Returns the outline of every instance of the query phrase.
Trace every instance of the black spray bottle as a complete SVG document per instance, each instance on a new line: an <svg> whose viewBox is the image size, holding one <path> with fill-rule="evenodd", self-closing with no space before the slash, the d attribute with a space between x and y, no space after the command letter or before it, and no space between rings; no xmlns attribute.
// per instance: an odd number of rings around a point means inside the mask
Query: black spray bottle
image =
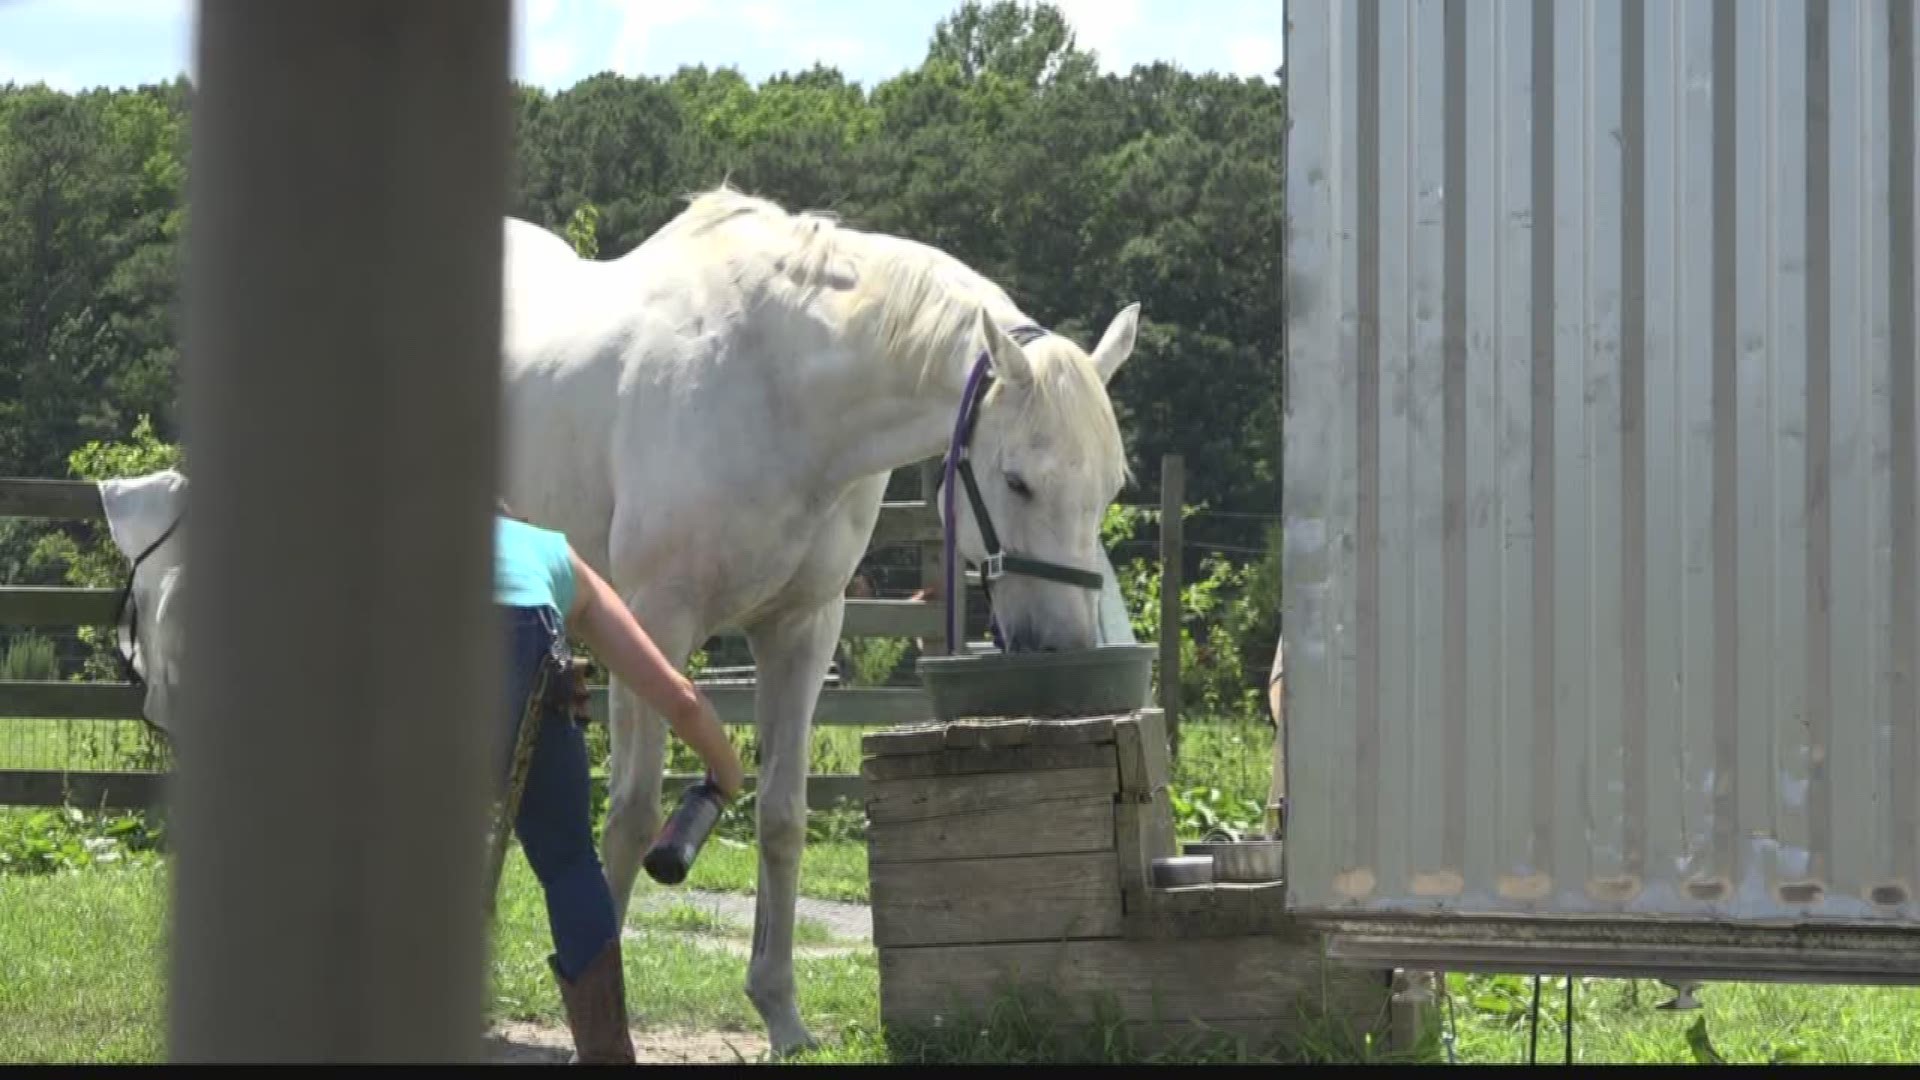
<svg viewBox="0 0 1920 1080"><path fill-rule="evenodd" d="M722 812L724 800L718 788L707 778L685 788L679 804L644 857L642 865L651 878L662 884L673 885L685 880L696 857Z"/></svg>

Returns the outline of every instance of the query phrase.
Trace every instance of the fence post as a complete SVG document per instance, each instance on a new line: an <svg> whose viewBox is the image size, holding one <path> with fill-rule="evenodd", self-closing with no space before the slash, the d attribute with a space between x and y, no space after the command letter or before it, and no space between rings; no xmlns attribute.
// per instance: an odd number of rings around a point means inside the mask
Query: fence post
<svg viewBox="0 0 1920 1080"><path fill-rule="evenodd" d="M479 1061L488 978L483 893L488 765L498 709L499 619L489 597L499 407L501 251L509 146L509 4L504 0L396 4L379 0L200 0L185 289L185 431L193 466L188 547L186 714L193 718L166 793L177 825L168 1006L170 1061L335 1062Z"/></svg>
<svg viewBox="0 0 1920 1080"><path fill-rule="evenodd" d="M1177 454L1169 454L1162 457L1160 497L1160 557L1161 569L1160 598L1161 602L1159 644L1160 703L1168 735L1170 755L1177 759L1179 744L1179 726L1181 669L1180 640L1183 551L1184 458Z"/></svg>

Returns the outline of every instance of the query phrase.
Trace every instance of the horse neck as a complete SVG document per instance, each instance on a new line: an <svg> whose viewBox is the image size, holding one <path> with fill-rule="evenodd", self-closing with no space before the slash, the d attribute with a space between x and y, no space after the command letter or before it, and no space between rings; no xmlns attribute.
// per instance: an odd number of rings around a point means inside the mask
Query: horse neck
<svg viewBox="0 0 1920 1080"><path fill-rule="evenodd" d="M858 352L875 373L848 411L842 429L856 434L829 472L840 483L907 466L947 452L966 385L979 355L970 325L930 348L931 363L924 365L917 359L889 357L877 341L862 342ZM995 317L1007 326L1024 320L1016 309L1010 314L995 312Z"/></svg>

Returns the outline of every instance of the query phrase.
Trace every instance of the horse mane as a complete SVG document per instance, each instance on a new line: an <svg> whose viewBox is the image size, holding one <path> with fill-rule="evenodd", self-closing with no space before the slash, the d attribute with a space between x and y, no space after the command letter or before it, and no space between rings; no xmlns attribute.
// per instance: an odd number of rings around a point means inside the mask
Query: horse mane
<svg viewBox="0 0 1920 1080"><path fill-rule="evenodd" d="M840 296L841 320L847 329L872 335L882 355L898 364L917 366L920 383L953 359L956 342L972 342L979 311L983 308L1005 328L1028 320L1003 289L959 260L931 246L887 235L843 228L833 212L814 210L790 212L771 200L741 192L724 181L714 189L689 195L689 206L658 234L707 243L726 237L712 252L728 260L733 277L749 295L787 294L787 301L805 307L825 293ZM1062 336L1050 333L1023 347L1034 371L1033 392L1026 396L1020 423L1045 427L1057 440L1064 464L1093 471L1110 487L1129 479L1122 438L1106 387L1084 350ZM990 405L1005 388L997 383L986 399Z"/></svg>

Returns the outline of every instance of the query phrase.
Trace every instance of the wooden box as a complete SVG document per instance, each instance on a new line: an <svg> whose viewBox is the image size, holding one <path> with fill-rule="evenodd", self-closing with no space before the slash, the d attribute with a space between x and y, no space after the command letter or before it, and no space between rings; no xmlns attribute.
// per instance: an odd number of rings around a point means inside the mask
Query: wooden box
<svg viewBox="0 0 1920 1080"><path fill-rule="evenodd" d="M1389 1016L1390 973L1325 962L1320 937L1285 916L1278 885L1154 889L1148 874L1152 859L1178 853L1167 786L1167 747L1159 709L1122 715L1063 720L979 720L870 733L863 741L874 940L879 955L882 1020L889 1028L942 1026L984 1016L1006 990L1039 987L1065 997L1082 1024L1103 1004L1139 1024L1148 1044L1207 1028L1280 1044L1309 1030L1358 1036L1384 1034Z"/></svg>

